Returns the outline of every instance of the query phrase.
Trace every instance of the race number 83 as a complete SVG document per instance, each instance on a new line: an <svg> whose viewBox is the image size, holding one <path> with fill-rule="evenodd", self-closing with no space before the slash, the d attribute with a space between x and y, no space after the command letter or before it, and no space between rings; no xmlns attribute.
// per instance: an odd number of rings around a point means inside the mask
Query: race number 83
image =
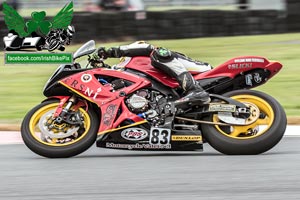
<svg viewBox="0 0 300 200"><path fill-rule="evenodd" d="M171 131L170 129L158 128L152 127L150 131L149 142L151 144L163 144L161 145L169 144L170 142Z"/></svg>

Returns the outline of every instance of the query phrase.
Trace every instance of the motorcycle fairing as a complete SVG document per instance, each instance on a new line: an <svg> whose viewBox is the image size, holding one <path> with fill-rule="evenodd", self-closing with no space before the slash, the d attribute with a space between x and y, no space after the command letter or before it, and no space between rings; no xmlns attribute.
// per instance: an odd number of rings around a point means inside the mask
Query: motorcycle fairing
<svg viewBox="0 0 300 200"><path fill-rule="evenodd" d="M74 90L78 94L88 100L97 103L98 105L102 105L107 103L118 98L126 95L131 93L131 92L146 86L150 86L152 84L148 80L138 76L129 73L113 70L98 68L99 69L84 71L86 72L81 72L67 77L58 82L69 88ZM125 86L115 91L113 87L109 82L105 83L102 83L98 80L102 78L103 79L109 78L129 80L127 81L131 83L129 86Z"/></svg>
<svg viewBox="0 0 300 200"><path fill-rule="evenodd" d="M133 124L142 122L146 121L144 119L133 113L128 109L124 102L124 97L123 97L104 105L100 107L101 109L101 119L100 126L98 131L98 135L110 132L114 129L119 127L120 126L127 126L123 124L133 123Z"/></svg>
<svg viewBox="0 0 300 200"><path fill-rule="evenodd" d="M105 133L112 129L119 127L122 123L128 119L130 119L132 123L144 121L144 119L129 111L127 107L124 102L127 95L141 88L146 87L152 85L147 79L125 72L118 71L114 70L110 70L99 68L98 69L90 70L78 73L67 77L58 82L85 99L96 104L100 108L101 112L101 120L98 132L100 134ZM114 85L107 81L105 81L110 79L113 80L117 80L121 79L127 81L129 85L124 85L124 87L115 90Z"/></svg>
<svg viewBox="0 0 300 200"><path fill-rule="evenodd" d="M173 78L161 71L155 68L151 65L151 62L150 57L140 56L136 56L138 57L134 57L126 64L125 68L131 69L143 72L143 73L147 74L152 77L158 81L159 81L171 88L177 88L179 85L177 81Z"/></svg>
<svg viewBox="0 0 300 200"><path fill-rule="evenodd" d="M89 69L84 68L78 69L71 69L72 66L68 67L70 65L64 65L66 66L62 69L64 70L56 71L48 81L44 88L43 93L46 97L50 97L56 95L66 95L68 91L67 91L65 87L61 87L60 83L59 85L58 82L59 80L77 73L89 70Z"/></svg>

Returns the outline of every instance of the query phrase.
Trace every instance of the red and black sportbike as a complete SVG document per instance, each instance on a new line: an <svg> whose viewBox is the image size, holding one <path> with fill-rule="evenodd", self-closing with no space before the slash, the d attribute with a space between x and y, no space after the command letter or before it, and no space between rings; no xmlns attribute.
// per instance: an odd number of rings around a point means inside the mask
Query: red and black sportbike
<svg viewBox="0 0 300 200"><path fill-rule="evenodd" d="M101 60L89 56L87 67L82 68L76 61L71 65L61 65L46 83L43 94L48 98L32 109L25 117L22 124L21 131L24 142L32 151L42 156L54 158L75 156L87 150L95 141L98 147L133 150L187 151L202 150L204 142L208 142L211 146L222 153L231 155L260 154L274 147L281 139L285 131L287 122L285 113L281 105L272 97L264 93L249 89L263 84L281 70L282 66L279 62L271 62L262 57L250 56L234 58L211 70L204 72L191 71L195 78L210 95L212 101L208 104L202 105L196 102L191 102L177 107L173 102L183 96L183 91L175 80L152 67L149 57L141 57L125 58L118 65L110 67ZM95 41L89 41L74 53L74 60L82 56L92 54L95 50Z"/></svg>

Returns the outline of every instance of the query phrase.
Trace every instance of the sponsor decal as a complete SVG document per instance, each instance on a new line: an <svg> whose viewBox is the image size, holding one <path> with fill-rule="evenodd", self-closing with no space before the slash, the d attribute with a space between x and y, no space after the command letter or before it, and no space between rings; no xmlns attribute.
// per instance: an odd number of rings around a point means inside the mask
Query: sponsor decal
<svg viewBox="0 0 300 200"><path fill-rule="evenodd" d="M110 143L106 143L106 148L114 148L125 149L131 150L133 149L138 150L147 149L149 150L154 149L158 150L161 149L171 149L171 144L162 145L160 144L119 144L108 142Z"/></svg>
<svg viewBox="0 0 300 200"><path fill-rule="evenodd" d="M100 86L97 90L97 91L94 92L94 90L91 90L88 86L84 92L84 94L88 96L89 97L93 97L91 98L96 99L98 95L101 91L102 90Z"/></svg>
<svg viewBox="0 0 300 200"><path fill-rule="evenodd" d="M92 76L89 74L83 74L81 77L81 81L85 83L87 83L91 81L92 80Z"/></svg>
<svg viewBox="0 0 300 200"><path fill-rule="evenodd" d="M172 137L172 141L202 141L202 136L200 135L173 135Z"/></svg>
<svg viewBox="0 0 300 200"><path fill-rule="evenodd" d="M82 92L86 90L87 86L83 84L78 82L77 80L73 80L73 78L66 78L66 79L62 81L64 83L71 86L73 88Z"/></svg>
<svg viewBox="0 0 300 200"><path fill-rule="evenodd" d="M143 129L139 128L130 128L123 130L121 133L121 135L124 139L133 141L137 141L145 139L148 135L147 131Z"/></svg>
<svg viewBox="0 0 300 200"><path fill-rule="evenodd" d="M262 82L262 78L259 73L255 73L253 74L249 74L245 75L245 79L246 85L253 86L252 80L254 80L254 82L258 84Z"/></svg>
<svg viewBox="0 0 300 200"><path fill-rule="evenodd" d="M103 117L103 123L107 126L109 126L111 123L115 114L116 108L117 106L113 104L112 104L108 106L105 113Z"/></svg>
<svg viewBox="0 0 300 200"><path fill-rule="evenodd" d="M252 74L247 74L245 77L246 86L247 85L252 86L253 85L252 82L252 78L253 80Z"/></svg>
<svg viewBox="0 0 300 200"><path fill-rule="evenodd" d="M230 64L228 65L228 69L243 69L252 68L252 63L241 63L239 64Z"/></svg>
<svg viewBox="0 0 300 200"><path fill-rule="evenodd" d="M68 85L69 83L71 87L77 90L78 90L86 95L86 96L91 97L95 100L98 96L99 94L102 90L102 89L100 86L97 90L91 89L87 86L82 83L78 82L80 81L74 80L71 78L65 78L67 79L63 80L63 84L64 83ZM82 77L81 78L82 80Z"/></svg>
<svg viewBox="0 0 300 200"><path fill-rule="evenodd" d="M236 111L236 107L235 105L227 104L215 104L211 103L209 106L209 111L216 112L214 111L219 112L234 112Z"/></svg>
<svg viewBox="0 0 300 200"><path fill-rule="evenodd" d="M262 82L262 78L259 73L254 73L254 81L257 83L261 83Z"/></svg>
<svg viewBox="0 0 300 200"><path fill-rule="evenodd" d="M237 63L249 62L264 63L264 59L260 58L244 58L240 59L235 59L234 62Z"/></svg>
<svg viewBox="0 0 300 200"><path fill-rule="evenodd" d="M229 64L227 67L229 68L227 69L245 69L252 68L252 63L264 63L264 59L262 58L242 58L240 59L235 59L233 64Z"/></svg>

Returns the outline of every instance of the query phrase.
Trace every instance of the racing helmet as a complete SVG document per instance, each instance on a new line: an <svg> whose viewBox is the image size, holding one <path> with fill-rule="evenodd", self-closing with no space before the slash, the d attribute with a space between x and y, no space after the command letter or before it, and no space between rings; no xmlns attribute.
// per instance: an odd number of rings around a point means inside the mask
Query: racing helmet
<svg viewBox="0 0 300 200"><path fill-rule="evenodd" d="M157 47L159 48L155 48L151 54L150 57L157 62L169 62L174 59L174 54L168 49L161 47Z"/></svg>
<svg viewBox="0 0 300 200"><path fill-rule="evenodd" d="M75 34L75 30L74 26L70 25L67 27L67 35L69 36L73 36L74 32Z"/></svg>

